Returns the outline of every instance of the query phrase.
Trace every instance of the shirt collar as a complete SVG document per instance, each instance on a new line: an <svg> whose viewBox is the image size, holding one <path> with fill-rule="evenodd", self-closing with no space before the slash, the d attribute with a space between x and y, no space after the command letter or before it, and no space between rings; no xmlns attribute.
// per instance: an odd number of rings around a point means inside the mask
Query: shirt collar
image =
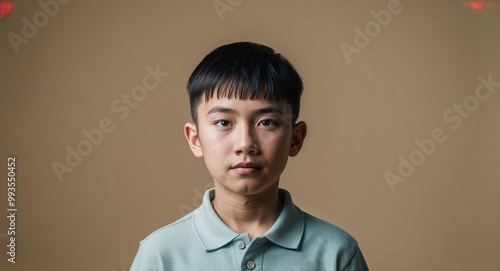
<svg viewBox="0 0 500 271"><path fill-rule="evenodd" d="M201 206L194 211L193 216L194 227L204 246L207 251L215 250L227 244L240 235L228 227L218 216L211 205L211 201L215 196L215 190L212 188L205 192ZM284 203L283 208L278 218L274 224L264 236L272 242L280 246L291 249L297 249L302 238L305 226L305 219L301 210L293 204L290 193L283 189L279 189L279 194Z"/></svg>
<svg viewBox="0 0 500 271"><path fill-rule="evenodd" d="M239 234L230 229L218 216L212 206L211 201L215 196L215 191L213 187L205 192L201 206L194 211L193 216L194 227L204 246L207 251L215 250L227 244L239 235Z"/></svg>
<svg viewBox="0 0 500 271"><path fill-rule="evenodd" d="M290 193L284 189L279 189L280 198L283 200L283 208L277 220L264 236L272 242L280 246L290 249L298 249L299 246L302 239L305 227L305 220L303 212L293 203Z"/></svg>

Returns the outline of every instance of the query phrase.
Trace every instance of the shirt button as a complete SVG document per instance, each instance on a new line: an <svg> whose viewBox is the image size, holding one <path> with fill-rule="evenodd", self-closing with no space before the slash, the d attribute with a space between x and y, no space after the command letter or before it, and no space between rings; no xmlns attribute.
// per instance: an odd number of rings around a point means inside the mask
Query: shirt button
<svg viewBox="0 0 500 271"><path fill-rule="evenodd" d="M244 249L245 247L245 243L243 241L239 240L238 242L237 240L236 246L240 249Z"/></svg>
<svg viewBox="0 0 500 271"><path fill-rule="evenodd" d="M247 268L251 269L251 270L255 268L255 263L254 262L250 260L250 261L247 262Z"/></svg>

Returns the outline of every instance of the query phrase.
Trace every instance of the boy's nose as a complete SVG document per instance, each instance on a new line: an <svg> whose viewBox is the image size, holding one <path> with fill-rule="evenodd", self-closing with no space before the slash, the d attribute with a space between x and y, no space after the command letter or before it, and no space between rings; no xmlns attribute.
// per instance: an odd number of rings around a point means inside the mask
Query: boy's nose
<svg viewBox="0 0 500 271"><path fill-rule="evenodd" d="M235 144L235 150L237 154L255 154L259 151L257 142L254 131L249 127L245 127L241 126L239 130Z"/></svg>

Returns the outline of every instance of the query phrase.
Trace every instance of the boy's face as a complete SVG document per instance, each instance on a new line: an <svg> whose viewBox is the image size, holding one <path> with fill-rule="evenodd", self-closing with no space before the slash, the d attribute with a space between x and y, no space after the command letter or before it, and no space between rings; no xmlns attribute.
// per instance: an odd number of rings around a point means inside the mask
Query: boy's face
<svg viewBox="0 0 500 271"><path fill-rule="evenodd" d="M199 158L203 157L208 170L213 177L215 187L240 195L254 195L258 193L277 186L280 176L284 170L289 156L295 156L299 152L306 134L307 128L305 122L299 122L292 126L291 107L285 101L275 102L263 99L253 100L244 100L212 97L208 102L203 99L198 108L198 126L188 122L185 126L185 134L193 154Z"/></svg>

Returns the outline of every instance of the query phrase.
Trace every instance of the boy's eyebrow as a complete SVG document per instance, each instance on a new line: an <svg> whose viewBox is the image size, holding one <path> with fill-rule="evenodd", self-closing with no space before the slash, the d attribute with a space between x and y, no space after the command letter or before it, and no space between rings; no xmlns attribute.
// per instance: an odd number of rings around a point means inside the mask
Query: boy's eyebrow
<svg viewBox="0 0 500 271"><path fill-rule="evenodd" d="M283 113L279 108L272 106L268 106L263 108L262 108L252 111L253 114L259 115L269 113L277 113L283 115Z"/></svg>
<svg viewBox="0 0 500 271"><path fill-rule="evenodd" d="M214 107L208 111L207 115L209 115L215 113L233 113L237 112L233 109L228 108L220 106L216 106Z"/></svg>
<svg viewBox="0 0 500 271"><path fill-rule="evenodd" d="M267 107L257 109L252 111L252 114L257 115L259 115L269 113L277 113L283 115L284 115L282 111L278 108L274 106L265 106ZM207 115L209 115L215 113L236 113L236 110L233 109L220 106L216 106L214 107L208 111Z"/></svg>

